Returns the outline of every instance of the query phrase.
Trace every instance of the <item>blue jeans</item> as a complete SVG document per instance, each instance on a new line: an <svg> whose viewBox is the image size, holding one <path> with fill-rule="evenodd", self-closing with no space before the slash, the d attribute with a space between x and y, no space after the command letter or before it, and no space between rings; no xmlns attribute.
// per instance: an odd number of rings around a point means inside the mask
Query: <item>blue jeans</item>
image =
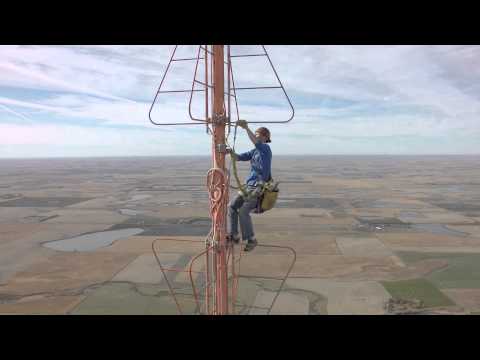
<svg viewBox="0 0 480 360"><path fill-rule="evenodd" d="M252 220L250 214L257 206L258 197L254 197L253 199L246 201L240 194L236 198L231 201L228 207L227 222L227 234L234 236L238 236L238 220L240 220L240 224L242 233L242 237L245 242L255 237L254 233Z"/></svg>

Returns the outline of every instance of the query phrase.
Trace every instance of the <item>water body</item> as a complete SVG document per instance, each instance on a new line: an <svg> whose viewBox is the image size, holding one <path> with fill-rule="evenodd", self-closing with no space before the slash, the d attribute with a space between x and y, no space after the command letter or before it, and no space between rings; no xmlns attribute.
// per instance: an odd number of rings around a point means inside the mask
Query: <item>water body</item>
<svg viewBox="0 0 480 360"><path fill-rule="evenodd" d="M95 250L99 248L111 245L114 241L127 238L145 231L141 228L129 228L127 229L123 229L99 232L81 235L76 237L44 243L43 246L58 251L82 251L86 252Z"/></svg>

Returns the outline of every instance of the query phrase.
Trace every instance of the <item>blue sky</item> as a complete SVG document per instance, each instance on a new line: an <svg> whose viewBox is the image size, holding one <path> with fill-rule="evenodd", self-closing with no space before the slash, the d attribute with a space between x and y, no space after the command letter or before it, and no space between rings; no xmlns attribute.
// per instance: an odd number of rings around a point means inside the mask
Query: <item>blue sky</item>
<svg viewBox="0 0 480 360"><path fill-rule="evenodd" d="M295 108L296 116L291 123L285 125L271 124L274 154L480 154L480 46L286 46L266 46ZM12 157L210 155L210 140L203 126L183 127L156 127L148 121L148 111L174 46L0 46L0 158ZM285 120L289 115L289 107L280 91L266 90L239 93L240 116L248 120ZM265 58L238 58L234 62L236 86L276 85L275 78ZM153 115L158 122L188 122L186 96L163 96ZM176 63L165 85L171 89L190 88L193 76L193 64ZM232 46L232 53L258 53L262 49L258 46ZM180 46L178 57L196 56L196 46ZM239 150L247 150L250 146L244 133L240 132L237 144ZM194 112L200 115L202 100L199 96L194 103Z"/></svg>

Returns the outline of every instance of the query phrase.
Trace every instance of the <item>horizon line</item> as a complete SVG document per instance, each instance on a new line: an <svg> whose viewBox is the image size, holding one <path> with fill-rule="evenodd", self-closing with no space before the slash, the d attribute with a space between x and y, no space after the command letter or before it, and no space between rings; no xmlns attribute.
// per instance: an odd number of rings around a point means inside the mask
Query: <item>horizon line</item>
<svg viewBox="0 0 480 360"><path fill-rule="evenodd" d="M190 157L197 158L211 158L211 155L119 155L105 156L102 155L98 156L50 156L28 157L0 157L0 160L19 160L64 159L95 159L102 158L106 159L127 158L171 158L175 157L180 158ZM480 153L448 154L407 154L381 154L369 153L361 154L355 153L357 154L279 154L274 157L310 157L319 156L317 157L326 156L347 156L351 157L372 156L480 156Z"/></svg>

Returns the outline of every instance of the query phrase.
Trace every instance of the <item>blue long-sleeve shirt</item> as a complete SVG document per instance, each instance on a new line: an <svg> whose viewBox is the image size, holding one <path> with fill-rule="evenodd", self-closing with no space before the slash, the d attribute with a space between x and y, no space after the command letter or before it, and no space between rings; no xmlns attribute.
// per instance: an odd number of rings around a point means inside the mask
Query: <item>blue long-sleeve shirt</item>
<svg viewBox="0 0 480 360"><path fill-rule="evenodd" d="M237 155L237 160L242 161L251 161L251 168L250 173L246 179L246 184L251 186L255 186L257 181L261 181L268 182L271 178L271 167L272 153L270 148L268 144L267 144L260 141L255 144L255 148L245 153Z"/></svg>

